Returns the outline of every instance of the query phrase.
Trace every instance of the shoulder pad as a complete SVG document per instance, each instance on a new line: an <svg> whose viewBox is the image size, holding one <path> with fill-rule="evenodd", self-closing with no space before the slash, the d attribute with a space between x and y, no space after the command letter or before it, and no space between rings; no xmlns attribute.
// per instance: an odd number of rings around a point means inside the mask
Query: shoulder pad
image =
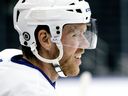
<svg viewBox="0 0 128 96"><path fill-rule="evenodd" d="M22 54L22 51L18 49L6 49L0 52L0 62L2 62L4 60L10 60L11 58L12 57L16 55Z"/></svg>

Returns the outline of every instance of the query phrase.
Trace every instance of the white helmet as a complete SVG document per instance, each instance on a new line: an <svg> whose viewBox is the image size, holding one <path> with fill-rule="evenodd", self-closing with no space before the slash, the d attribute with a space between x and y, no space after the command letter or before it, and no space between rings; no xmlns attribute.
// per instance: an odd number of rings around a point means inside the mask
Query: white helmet
<svg viewBox="0 0 128 96"><path fill-rule="evenodd" d="M63 47L61 42L62 30L62 29L65 24L72 23L89 23L90 21L91 13L90 8L88 3L83 0L19 0L15 7L14 8L14 18L13 16L14 22L14 28L18 31L21 45L23 45L31 48L31 50L36 57L42 61L48 63L52 63L55 67L55 69L61 76L64 75L60 67L59 60L62 58L63 54ZM52 60L46 59L40 56L37 51L36 46L37 48L34 32L38 25L45 25L49 26L51 37L52 42L56 43L57 46L60 52L59 56L55 59Z"/></svg>

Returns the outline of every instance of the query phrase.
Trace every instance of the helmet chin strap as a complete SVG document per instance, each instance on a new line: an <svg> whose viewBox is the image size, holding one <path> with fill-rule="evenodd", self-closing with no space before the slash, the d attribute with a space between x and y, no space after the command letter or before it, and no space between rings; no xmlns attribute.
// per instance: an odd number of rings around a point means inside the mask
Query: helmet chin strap
<svg viewBox="0 0 128 96"><path fill-rule="evenodd" d="M63 72L60 66L59 61L63 56L63 47L61 42L57 43L56 44L58 48L60 53L58 57L55 59L50 59L52 60L48 59L47 59L39 55L37 50L36 47L37 47L36 43L31 44L30 47L33 54L40 60L47 63L52 63L56 71L60 77L67 77Z"/></svg>

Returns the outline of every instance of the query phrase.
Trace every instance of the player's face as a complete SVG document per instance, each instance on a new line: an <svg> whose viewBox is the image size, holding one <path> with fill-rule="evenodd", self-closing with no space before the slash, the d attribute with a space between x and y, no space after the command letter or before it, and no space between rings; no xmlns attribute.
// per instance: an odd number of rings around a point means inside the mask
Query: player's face
<svg viewBox="0 0 128 96"><path fill-rule="evenodd" d="M65 75L70 76L74 76L78 75L80 70L79 67L81 63L81 57L84 52L84 48L85 50L89 45L89 44L85 37L83 35L85 31L86 33L87 26L84 24L72 24L68 25L65 25L62 33L62 40L63 48L64 52L63 57L60 61L61 67Z"/></svg>

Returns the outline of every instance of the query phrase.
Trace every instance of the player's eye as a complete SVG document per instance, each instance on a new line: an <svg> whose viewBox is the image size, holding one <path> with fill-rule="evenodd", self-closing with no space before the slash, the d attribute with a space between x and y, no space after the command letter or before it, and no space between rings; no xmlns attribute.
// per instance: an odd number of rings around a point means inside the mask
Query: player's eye
<svg viewBox="0 0 128 96"><path fill-rule="evenodd" d="M80 36L80 32L74 32L72 35L72 37L79 37Z"/></svg>
<svg viewBox="0 0 128 96"><path fill-rule="evenodd" d="M77 37L77 34L73 34L72 37Z"/></svg>

